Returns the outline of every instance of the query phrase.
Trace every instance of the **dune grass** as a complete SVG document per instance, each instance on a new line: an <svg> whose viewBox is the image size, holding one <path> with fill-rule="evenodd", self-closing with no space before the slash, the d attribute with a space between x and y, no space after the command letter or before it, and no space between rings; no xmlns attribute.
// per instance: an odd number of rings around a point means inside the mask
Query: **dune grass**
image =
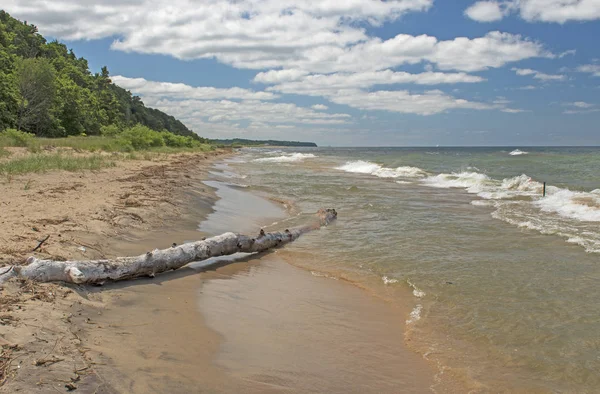
<svg viewBox="0 0 600 394"><path fill-rule="evenodd" d="M115 162L106 157L98 155L84 156L77 156L58 153L48 154L37 153L27 156L13 159L0 164L0 174L5 175L19 175L29 173L38 173L56 170L63 170L73 172L87 170L97 170L103 168L116 166Z"/></svg>
<svg viewBox="0 0 600 394"><path fill-rule="evenodd" d="M0 132L0 149L4 147L26 147L30 152L37 153L46 147L65 148L70 148L81 151L94 152L133 152L146 151L162 153L199 152L211 151L215 149L214 145L199 142L188 137L178 136L168 132L158 132L139 125L122 130L109 135L93 136L72 136L64 138L40 138L31 134L11 129Z"/></svg>

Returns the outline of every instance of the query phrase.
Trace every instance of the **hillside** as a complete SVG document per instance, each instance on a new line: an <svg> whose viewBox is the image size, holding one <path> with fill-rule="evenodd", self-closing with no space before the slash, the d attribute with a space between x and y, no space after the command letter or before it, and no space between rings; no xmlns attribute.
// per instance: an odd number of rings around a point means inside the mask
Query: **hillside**
<svg viewBox="0 0 600 394"><path fill-rule="evenodd" d="M99 135L101 127L113 125L122 128L141 124L157 131L166 130L178 135L189 136L198 140L204 140L175 118L158 110L146 107L139 97L133 95L128 91L112 83L108 69L104 66L100 73L91 74L86 58L79 58L63 44L57 41L48 42L37 30L36 26L21 22L0 9L0 130L14 128L29 132L42 137L62 137L76 135Z"/></svg>

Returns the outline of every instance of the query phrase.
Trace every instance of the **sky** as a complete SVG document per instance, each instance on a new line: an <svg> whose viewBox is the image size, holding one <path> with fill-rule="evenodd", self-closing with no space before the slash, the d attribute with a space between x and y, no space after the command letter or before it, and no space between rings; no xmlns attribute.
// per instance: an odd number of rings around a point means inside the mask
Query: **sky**
<svg viewBox="0 0 600 394"><path fill-rule="evenodd" d="M79 56L87 58L94 73L104 66L109 68L113 82L142 97L147 106L158 108L176 117L201 136L212 138L239 138L313 141L324 146L507 146L600 145L600 0L509 0L497 1L443 0L153 0L4 0L2 7L14 17L35 24L43 35L61 40Z"/></svg>

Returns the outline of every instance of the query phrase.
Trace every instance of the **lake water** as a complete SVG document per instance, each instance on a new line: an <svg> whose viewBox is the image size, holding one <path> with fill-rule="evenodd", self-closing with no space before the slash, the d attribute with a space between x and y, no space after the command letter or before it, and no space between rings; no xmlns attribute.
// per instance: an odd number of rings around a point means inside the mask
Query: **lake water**
<svg viewBox="0 0 600 394"><path fill-rule="evenodd" d="M290 216L289 225L322 207L335 207L340 214L337 223L323 231L311 233L285 248L297 264L315 275L347 280L387 300L409 306L404 328L406 345L435 365L439 375L461 381L467 388L483 392L597 392L600 382L600 197L600 148L339 148L291 149L242 149L239 155L220 165L216 177L238 189L285 202Z"/></svg>

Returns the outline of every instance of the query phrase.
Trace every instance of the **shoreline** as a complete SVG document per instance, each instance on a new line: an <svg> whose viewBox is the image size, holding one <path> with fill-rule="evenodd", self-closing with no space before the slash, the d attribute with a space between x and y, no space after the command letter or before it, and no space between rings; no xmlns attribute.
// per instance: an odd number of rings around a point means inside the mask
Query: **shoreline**
<svg viewBox="0 0 600 394"><path fill-rule="evenodd" d="M69 172L52 172L11 177L3 186L3 211L0 258L3 264L18 264L31 254L41 258L88 259L118 256L122 254L141 254L149 248L164 247L199 235L193 227L194 219L189 219L189 201L203 202L192 215L208 215L216 198L212 189L202 186L201 181L206 178L211 163L231 152L221 150L210 153L164 155L154 160L122 160L114 167L97 171ZM18 280L7 283L0 297L1 322L4 329L1 336L0 377L0 392L46 392L50 385L62 391L69 382L82 392L116 392L96 366L104 363L90 356L88 345L79 333L88 328L106 305L101 293L94 293L94 288L74 285L46 283L41 284ZM161 237L156 231L171 222L189 230L180 232L178 239ZM32 254L31 250L46 234L51 236L38 252ZM154 237L139 242L154 232Z"/></svg>
<svg viewBox="0 0 600 394"><path fill-rule="evenodd" d="M79 342L74 345L83 356L81 362L94 372L79 377L75 383L80 390L96 385L97 392L183 392L202 383L202 390L208 392L277 392L293 390L277 377L250 379L242 374L233 378L231 367L214 362L228 338L219 327L209 324L210 315L196 307L198 289L210 288L212 282L228 279L231 286L242 285L245 271L258 269L268 283L278 274L285 273L283 277L303 289L324 281L321 292L333 292L335 304L340 294L350 295L371 305L363 311L375 309L381 312L376 319L388 319L385 315L390 313L385 304L351 283L338 283L326 278L319 278L306 271L294 267L294 254L283 250L257 258L251 256L241 261L201 270L202 274L198 275L198 268L188 267L150 279L112 283L100 288L72 286L75 292L64 297L65 302L53 307L64 314L58 320L68 322L70 331ZM111 250L118 255L141 253L149 248L168 246L173 242L181 242L199 237L198 225L213 211L217 191L202 190L210 168L206 167L201 175L196 174L183 191L188 196L179 202L179 220L162 219L162 224L149 229L134 228L120 234L120 239L112 241ZM402 356L413 361L402 365L404 370L412 371L414 387L422 387L416 392L429 392L433 384L433 370L429 373L429 365L404 345L401 334L396 344L405 349ZM32 378L15 386L16 379L0 388L0 392L23 388L27 391ZM52 369L64 362L58 362L42 372L46 376L62 375L59 381L65 380L66 370ZM403 311L395 311L396 319L391 323L397 326L403 324ZM282 263L290 266L284 270L272 268ZM200 300L209 298L215 300L214 296L200 295ZM342 341L338 345L352 341L352 336ZM382 392L395 392L388 387ZM244 346L252 345L251 341L245 341ZM240 289L236 287L233 292L238 294ZM237 305L228 304L227 310ZM305 302L298 298L292 302Z"/></svg>

